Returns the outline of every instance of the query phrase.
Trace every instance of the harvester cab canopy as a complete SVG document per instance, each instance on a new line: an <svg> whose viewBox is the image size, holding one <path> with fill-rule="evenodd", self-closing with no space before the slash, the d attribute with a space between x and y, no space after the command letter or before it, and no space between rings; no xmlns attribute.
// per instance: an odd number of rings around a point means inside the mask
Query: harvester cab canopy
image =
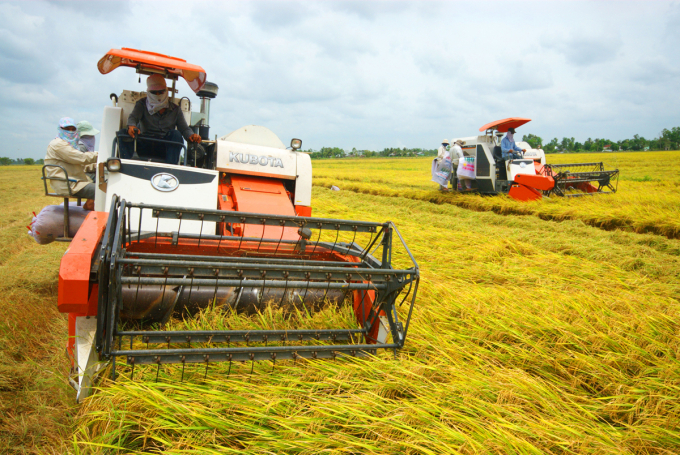
<svg viewBox="0 0 680 455"><path fill-rule="evenodd" d="M101 74L107 74L119 67L123 66L135 68L137 73L147 75L160 74L166 78L175 81L180 77L184 78L192 90L197 93L202 89L206 82L206 72L202 67L188 63L186 60L157 53L127 48L120 49L112 49L103 57L99 61L97 66Z"/></svg>
<svg viewBox="0 0 680 455"><path fill-rule="evenodd" d="M479 128L479 132L487 132L487 134L491 134L495 130L501 133L506 133L509 128L517 128L531 121L531 119L525 118L505 118L507 119L497 120L489 123Z"/></svg>

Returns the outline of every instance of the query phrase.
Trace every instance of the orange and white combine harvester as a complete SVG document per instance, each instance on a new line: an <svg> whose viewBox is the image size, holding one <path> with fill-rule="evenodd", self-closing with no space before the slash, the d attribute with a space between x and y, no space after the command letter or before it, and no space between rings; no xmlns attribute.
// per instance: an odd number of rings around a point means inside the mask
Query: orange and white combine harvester
<svg viewBox="0 0 680 455"><path fill-rule="evenodd" d="M97 64L102 75L120 67L132 67L142 75L160 74L172 81L171 100L180 106L188 122L203 138L202 144L184 149L182 164L170 164L148 157L120 158L117 131L124 127L135 102L146 94L128 90L111 97L115 104L104 108L97 172L95 210L89 213L60 262L58 308L69 315L68 352L72 360L71 382L80 400L89 395L96 375L109 363L112 377L116 379L116 361L134 376L134 366L197 363L207 366L214 362L330 358L375 354L378 348L397 350L404 345L419 281L418 266L393 223L311 218L312 167L309 156L298 151L302 142L294 138L288 150L274 133L261 126L246 126L219 138L208 138L210 100L217 95L217 86L206 81L204 68L164 55L124 48L110 50ZM210 306L254 314L270 305L303 315L328 305L351 305L356 323L354 327L280 330L202 330L168 331L160 328L174 316L183 317ZM201 112L191 112L189 97L177 98L176 83L182 77L200 99ZM397 302L409 304L398 312Z"/></svg>
<svg viewBox="0 0 680 455"><path fill-rule="evenodd" d="M602 162L592 163L558 164L547 164L543 149L533 149L527 142L516 142L525 151L522 159L503 160L500 144L501 136L511 128L516 128L531 121L527 118L507 118L486 124L479 129L483 135L453 139L464 141L463 152L466 156L475 157L475 191L484 194L493 194L504 193L517 200L526 201L534 200L553 195L570 197L575 196L612 193L616 192L619 170L606 171Z"/></svg>

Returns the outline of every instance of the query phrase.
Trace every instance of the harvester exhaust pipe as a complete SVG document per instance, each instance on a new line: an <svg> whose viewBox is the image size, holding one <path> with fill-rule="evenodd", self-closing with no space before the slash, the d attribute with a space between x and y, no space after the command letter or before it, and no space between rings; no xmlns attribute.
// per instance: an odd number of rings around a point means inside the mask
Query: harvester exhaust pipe
<svg viewBox="0 0 680 455"><path fill-rule="evenodd" d="M199 127L199 134L203 140L209 140L209 125L210 105L211 99L213 99L217 96L218 88L217 84L210 82L206 82L202 89L196 94L201 98L200 113L203 114L203 119Z"/></svg>

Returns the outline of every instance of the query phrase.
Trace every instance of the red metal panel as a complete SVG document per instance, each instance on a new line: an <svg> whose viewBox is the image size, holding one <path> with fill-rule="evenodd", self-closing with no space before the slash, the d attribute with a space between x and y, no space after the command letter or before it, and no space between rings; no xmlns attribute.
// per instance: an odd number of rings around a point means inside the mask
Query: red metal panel
<svg viewBox="0 0 680 455"><path fill-rule="evenodd" d="M511 187L508 193L509 196L516 200L523 201L528 201L537 200L542 198L542 193L535 189L521 184L515 183Z"/></svg>
<svg viewBox="0 0 680 455"><path fill-rule="evenodd" d="M170 74L183 77L194 92L198 92L204 85L207 77L205 71L202 67L188 63L185 60L157 53L127 48L120 49L112 49L103 57L99 61L97 66L101 74L106 74L121 66L134 67L140 66L146 68L166 71Z"/></svg>
<svg viewBox="0 0 680 455"><path fill-rule="evenodd" d="M494 128L498 131L504 133L508 131L508 128L516 128L527 123L531 121L531 119L525 118L508 118L499 120L492 122L480 127L479 131L482 132Z"/></svg>
<svg viewBox="0 0 680 455"><path fill-rule="evenodd" d="M244 212L296 216L293 203L290 199L282 182L274 179L233 174L231 178L231 184L233 188L235 206L237 211ZM243 233L244 237L262 237L272 239L298 240L299 236L296 228L283 228L275 226L246 225Z"/></svg>
<svg viewBox="0 0 680 455"><path fill-rule="evenodd" d="M105 230L108 217L108 213L102 212L90 212L87 216L71 243L69 248L62 258L59 271L58 308L60 312L68 313L89 314L91 295L90 290L90 271L93 258L97 250L98 244Z"/></svg>
<svg viewBox="0 0 680 455"><path fill-rule="evenodd" d="M295 205L295 211L297 216L311 217L312 215L312 207L299 205Z"/></svg>
<svg viewBox="0 0 680 455"><path fill-rule="evenodd" d="M515 182L540 190L544 190L546 191L552 189L554 186L554 180L551 176L537 175L519 174L515 176Z"/></svg>

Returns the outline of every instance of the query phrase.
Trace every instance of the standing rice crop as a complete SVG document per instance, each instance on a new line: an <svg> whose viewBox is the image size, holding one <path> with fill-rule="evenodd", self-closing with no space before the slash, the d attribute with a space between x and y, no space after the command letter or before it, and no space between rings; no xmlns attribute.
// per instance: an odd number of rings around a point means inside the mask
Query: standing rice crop
<svg viewBox="0 0 680 455"><path fill-rule="evenodd" d="M206 380L199 366L181 383L178 369L164 368L155 383L155 368L140 372L138 379L106 383L80 410L72 451L82 453L321 453L674 453L680 444L680 378L678 326L680 287L680 243L660 236L598 229L573 220L557 223L530 216L506 216L407 199L314 189L315 215L395 222L418 260L422 276L418 302L407 344L396 360L389 354L367 359L265 363L212 367ZM277 317L264 315L257 324L276 324Z"/></svg>
<svg viewBox="0 0 680 455"><path fill-rule="evenodd" d="M617 194L577 198L566 198L554 197L532 202L516 201L506 196L485 197L458 193L443 194L437 191L437 186L430 181L430 158L315 160L314 185L328 188L335 185L346 191L420 200L441 204L450 204L481 211L489 211L509 215L533 215L545 220L580 220L590 225L606 229L619 229L642 233L648 232L680 239L680 151L668 152L644 152L632 153L548 155L548 163L589 162L604 161L606 169L620 169L620 180Z"/></svg>

